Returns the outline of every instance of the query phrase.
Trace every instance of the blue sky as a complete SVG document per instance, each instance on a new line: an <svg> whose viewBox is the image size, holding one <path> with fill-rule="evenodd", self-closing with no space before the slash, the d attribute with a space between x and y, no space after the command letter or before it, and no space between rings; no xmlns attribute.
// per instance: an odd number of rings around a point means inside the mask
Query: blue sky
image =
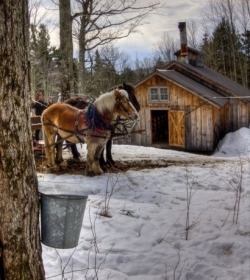
<svg viewBox="0 0 250 280"><path fill-rule="evenodd" d="M203 19L202 11L207 1L193 0L157 0L165 5L165 9L158 14L151 15L145 20L145 24L137 28L137 32L132 34L128 37L120 40L115 44L119 49L121 51L128 53L132 59L136 57L140 59L150 56L153 52L155 46L160 40L164 32L168 32L170 36L178 40L179 38L178 22L194 20L200 27L200 33L202 28L202 17ZM59 46L58 16L58 12L51 0L42 0L43 5L40 9L40 14L44 14L46 11L46 16L44 21L50 28L50 32L51 44L57 47ZM153 0L144 0L145 3L155 1ZM31 2L35 0L30 0ZM49 8L53 7L53 9Z"/></svg>

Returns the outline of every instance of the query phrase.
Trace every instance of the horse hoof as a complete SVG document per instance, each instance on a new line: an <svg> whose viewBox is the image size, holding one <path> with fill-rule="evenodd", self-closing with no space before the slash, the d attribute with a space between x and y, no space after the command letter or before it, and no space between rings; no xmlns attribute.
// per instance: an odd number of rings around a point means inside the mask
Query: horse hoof
<svg viewBox="0 0 250 280"><path fill-rule="evenodd" d="M89 171L86 169L85 172L85 176L92 177L96 176L95 175L94 173Z"/></svg>
<svg viewBox="0 0 250 280"><path fill-rule="evenodd" d="M79 163L83 162L83 159L80 157L76 158L74 158L71 160L77 163Z"/></svg>
<svg viewBox="0 0 250 280"><path fill-rule="evenodd" d="M67 169L68 165L66 161L62 161L64 162L61 162L60 167L60 169L65 170Z"/></svg>
<svg viewBox="0 0 250 280"><path fill-rule="evenodd" d="M56 165L52 165L54 166L47 166L48 171L52 173L55 173L60 171L60 166Z"/></svg>
<svg viewBox="0 0 250 280"><path fill-rule="evenodd" d="M86 168L85 171L85 175L90 177L99 176L97 175L102 175L104 173L101 169L101 171L94 172L93 170L90 170Z"/></svg>
<svg viewBox="0 0 250 280"><path fill-rule="evenodd" d="M111 166L111 167L115 166L116 162L115 161L111 159L107 159L107 165Z"/></svg>

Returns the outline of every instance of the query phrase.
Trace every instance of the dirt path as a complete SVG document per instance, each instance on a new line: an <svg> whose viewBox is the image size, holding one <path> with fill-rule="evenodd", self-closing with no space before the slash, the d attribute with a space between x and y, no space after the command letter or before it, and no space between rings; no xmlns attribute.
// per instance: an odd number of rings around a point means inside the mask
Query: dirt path
<svg viewBox="0 0 250 280"><path fill-rule="evenodd" d="M145 160L146 159L136 160L131 160L117 161L114 167L106 166L108 167L103 171L106 173L110 172L113 173L118 173L125 172L129 170L134 170L136 171L144 169L151 169L164 167L175 166L201 165L213 164L222 163L226 161L224 160L212 158L208 158L205 160L198 158L194 160L184 160L162 159L158 160L154 159L150 160L151 159ZM57 172L58 175L67 173L74 174L83 175L86 165L85 159L79 162L71 159L66 160L67 164L64 168ZM39 155L35 155L36 167L37 172L42 173L47 173L48 171L46 165L46 160L43 156Z"/></svg>

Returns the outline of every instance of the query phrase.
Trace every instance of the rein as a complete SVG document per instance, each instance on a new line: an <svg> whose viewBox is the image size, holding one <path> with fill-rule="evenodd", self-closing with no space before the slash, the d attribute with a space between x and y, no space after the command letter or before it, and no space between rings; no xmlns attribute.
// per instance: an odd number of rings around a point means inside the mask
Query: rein
<svg viewBox="0 0 250 280"><path fill-rule="evenodd" d="M97 138L101 138L105 139L110 137L104 136L91 134L91 135L84 133L81 132L84 131L89 130L87 129L75 131L67 130L63 128L61 128L52 123L46 123L43 125L49 125L54 127L58 130L61 130L70 133L68 136L56 141L55 143L48 145L44 146L47 147L48 147L56 145L58 143L64 142L63 141L68 139L73 136L77 137L80 143L84 143L84 139L83 141L80 136L89 137Z"/></svg>
<svg viewBox="0 0 250 280"><path fill-rule="evenodd" d="M116 123L114 125L114 131L112 133L112 137L123 136L132 134L131 133L131 132L137 124L139 122L135 120L125 119L117 119ZM117 131L119 132L115 132L115 130ZM128 131L129 129L130 131L130 132Z"/></svg>
<svg viewBox="0 0 250 280"><path fill-rule="evenodd" d="M76 136L76 137L80 135L81 136L92 137L103 138L107 138L107 137L99 135L89 134L83 133L83 132L91 129L88 128L80 130L78 129L74 131L65 129L66 128L59 127L49 120L48 120L49 122L42 124L46 126L46 125L55 127L57 130L61 130L65 132L71 133L70 135L62 139L67 139L74 135ZM81 142L85 142L83 141L81 140Z"/></svg>

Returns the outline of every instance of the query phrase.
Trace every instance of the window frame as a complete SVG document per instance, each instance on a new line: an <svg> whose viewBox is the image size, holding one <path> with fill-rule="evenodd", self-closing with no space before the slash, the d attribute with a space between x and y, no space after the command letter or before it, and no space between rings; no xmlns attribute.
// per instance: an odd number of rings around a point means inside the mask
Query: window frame
<svg viewBox="0 0 250 280"><path fill-rule="evenodd" d="M151 86L153 87L149 87L148 92L148 94L149 102L164 103L170 102L169 101L169 87L165 86ZM162 95L164 94L165 96L165 93L163 93L162 94L161 89L166 89L166 91L167 99L162 99ZM152 90L157 90L157 92L152 92Z"/></svg>

